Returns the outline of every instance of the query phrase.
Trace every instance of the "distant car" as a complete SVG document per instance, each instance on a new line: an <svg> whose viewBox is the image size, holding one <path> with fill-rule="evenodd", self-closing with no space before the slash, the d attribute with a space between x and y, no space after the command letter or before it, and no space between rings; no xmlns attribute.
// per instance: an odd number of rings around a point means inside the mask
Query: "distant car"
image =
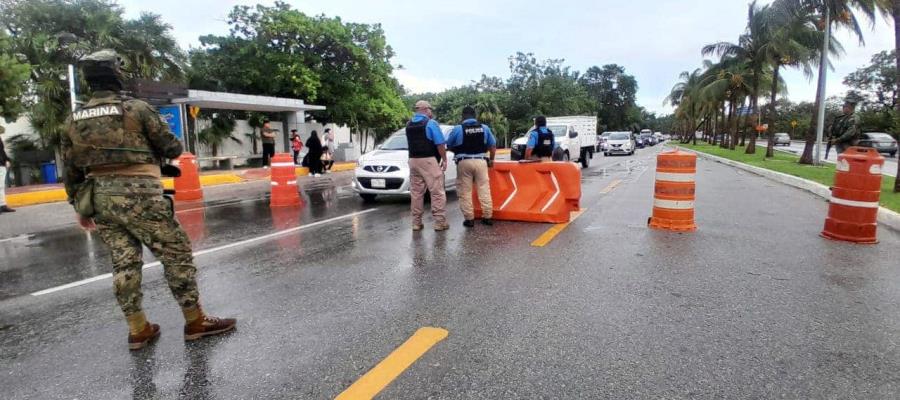
<svg viewBox="0 0 900 400"><path fill-rule="evenodd" d="M632 155L634 154L636 145L634 140L630 134L626 132L614 132L609 135L607 141L609 148L603 153L607 156L618 154Z"/></svg>
<svg viewBox="0 0 900 400"><path fill-rule="evenodd" d="M888 154L893 158L898 152L898 142L890 134L879 132L871 132L867 133L863 133L858 143L858 146L875 148L879 153Z"/></svg>
<svg viewBox="0 0 900 400"><path fill-rule="evenodd" d="M642 149L648 146L650 144L639 134L632 134L632 137L635 142L635 147L639 149Z"/></svg>
<svg viewBox="0 0 900 400"><path fill-rule="evenodd" d="M789 146L791 145L791 140L790 136L786 133L776 133L774 136L774 145L776 146L780 145Z"/></svg>
<svg viewBox="0 0 900 400"><path fill-rule="evenodd" d="M378 195L392 195L409 196L410 190L408 158L408 144L405 129L401 129L393 134L374 150L361 156L358 161L353 182L353 190L368 202L374 201ZM449 190L455 190L457 175L455 162L450 162L445 173L445 187ZM441 125L441 130L446 138L452 130L453 126ZM448 149L448 159L453 160L453 154Z"/></svg>

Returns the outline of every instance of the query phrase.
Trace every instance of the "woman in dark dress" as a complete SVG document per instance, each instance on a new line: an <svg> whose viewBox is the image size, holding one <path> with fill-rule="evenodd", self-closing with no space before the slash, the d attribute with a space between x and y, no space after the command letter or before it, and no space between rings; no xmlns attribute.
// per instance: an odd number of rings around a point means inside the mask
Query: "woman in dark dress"
<svg viewBox="0 0 900 400"><path fill-rule="evenodd" d="M318 176L322 174L322 164L321 157L323 153L322 144L315 129L311 134L310 138L306 142L306 146L308 150L307 156L308 158L308 167L311 176Z"/></svg>

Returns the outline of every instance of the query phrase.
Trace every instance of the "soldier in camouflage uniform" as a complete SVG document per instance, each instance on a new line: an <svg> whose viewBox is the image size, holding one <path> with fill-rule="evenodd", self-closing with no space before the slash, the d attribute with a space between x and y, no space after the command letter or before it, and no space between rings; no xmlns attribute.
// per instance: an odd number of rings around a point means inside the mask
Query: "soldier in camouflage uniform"
<svg viewBox="0 0 900 400"><path fill-rule="evenodd" d="M122 84L119 59L113 50L104 50L85 57L80 64L93 95L89 101L69 118L61 143L66 168L65 185L68 196L79 214L79 223L87 230L96 229L112 255L114 292L129 325L129 348L136 351L159 338L159 326L148 322L142 310L142 245L147 246L163 265L165 278L185 317L185 340L192 340L232 330L237 322L233 319L220 319L205 315L200 306L191 246L188 237L175 219L171 202L163 196L160 165L162 160L177 158L182 152L182 144L169 130L167 125L154 108L145 102L121 96Z"/></svg>
<svg viewBox="0 0 900 400"><path fill-rule="evenodd" d="M848 96L843 107L843 115L836 118L832 124L829 136L831 142L836 146L837 154L842 154L848 148L857 144L860 134L859 127L859 121L858 116L854 113L857 102L857 100Z"/></svg>

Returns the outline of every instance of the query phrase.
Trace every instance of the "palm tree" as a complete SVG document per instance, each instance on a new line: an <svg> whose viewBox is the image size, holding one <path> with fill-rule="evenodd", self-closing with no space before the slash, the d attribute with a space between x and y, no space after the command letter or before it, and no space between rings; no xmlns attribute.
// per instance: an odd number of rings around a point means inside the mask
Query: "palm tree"
<svg viewBox="0 0 900 400"><path fill-rule="evenodd" d="M863 17L874 24L876 12L883 9L884 0L787 0L789 5L798 9L802 9L817 16L818 20L817 27L826 37L830 37L833 28L843 28L848 29L858 37L860 44L864 44L864 39L858 16ZM813 122L807 132L805 149L799 161L802 164L813 164L813 153L818 129L822 129L819 125L818 119L819 109L824 98L824 76L829 65L828 60L828 50L824 39L820 48L819 75L820 83L817 89L817 101L813 116Z"/></svg>
<svg viewBox="0 0 900 400"><path fill-rule="evenodd" d="M770 94L769 109L767 120L768 125L774 128L777 117L777 95L779 91L780 72L783 67L801 68L808 79L814 75L812 67L818 63L817 56L820 45L823 41L822 32L816 29L814 15L807 10L795 6L796 2L792 0L777 0L773 4L771 11L770 40L764 51L766 57L773 68L773 76ZM830 46L830 53L837 55L843 53L843 46L832 36ZM774 134L768 136L766 158L774 157Z"/></svg>
<svg viewBox="0 0 900 400"><path fill-rule="evenodd" d="M765 49L771 41L769 27L772 13L770 5L759 7L755 0L748 6L748 21L745 33L740 36L738 43L720 42L705 46L701 52L705 56L716 55L722 57L731 57L745 64L750 73L742 77L749 81L750 109L755 113L759 113L758 106L759 91L763 78L764 70L769 67L768 60L765 56ZM756 133L755 129L751 136L751 140L745 151L748 154L754 154L756 150Z"/></svg>
<svg viewBox="0 0 900 400"><path fill-rule="evenodd" d="M704 76L701 96L709 101L715 101L728 102L728 115L726 125L731 137L727 147L733 150L736 145L738 137L738 104L743 104L747 96L752 93L751 80L751 65L744 59L725 55L718 63L712 65ZM725 147L724 139L721 146Z"/></svg>
<svg viewBox="0 0 900 400"><path fill-rule="evenodd" d="M680 81L674 86L665 100L667 103L676 107L675 116L682 124L682 141L686 143L691 138L687 135L693 135L694 130L691 129L694 125L697 119L697 112L702 100L700 98L699 94L702 82L703 70L698 68L692 72L684 71L679 76Z"/></svg>
<svg viewBox="0 0 900 400"><path fill-rule="evenodd" d="M210 147L212 157L218 156L218 147L226 140L230 140L238 144L243 144L242 140L234 136L233 132L236 122L233 115L221 112L213 115L210 126L200 131L197 136L200 143L204 144Z"/></svg>

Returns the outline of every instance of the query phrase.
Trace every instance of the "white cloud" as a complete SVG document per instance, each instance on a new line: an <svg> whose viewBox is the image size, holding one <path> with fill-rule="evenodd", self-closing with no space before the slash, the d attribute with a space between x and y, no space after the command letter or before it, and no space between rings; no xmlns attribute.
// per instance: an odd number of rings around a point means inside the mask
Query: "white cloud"
<svg viewBox="0 0 900 400"><path fill-rule="evenodd" d="M414 74L405 69L399 69L394 71L394 77L406 88L408 92L416 94L432 92L438 92L455 87L465 85L467 82L449 79L429 78L424 78Z"/></svg>

